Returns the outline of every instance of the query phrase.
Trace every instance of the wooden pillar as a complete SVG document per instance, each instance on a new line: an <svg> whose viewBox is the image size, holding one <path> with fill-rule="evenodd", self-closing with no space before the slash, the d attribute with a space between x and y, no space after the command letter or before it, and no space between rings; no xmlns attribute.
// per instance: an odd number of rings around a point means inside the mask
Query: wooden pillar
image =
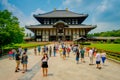
<svg viewBox="0 0 120 80"><path fill-rule="evenodd" d="M71 39L73 42L73 29L71 29Z"/></svg>
<svg viewBox="0 0 120 80"><path fill-rule="evenodd" d="M67 40L65 38L65 33L66 29L64 27L64 30L63 41Z"/></svg>
<svg viewBox="0 0 120 80"><path fill-rule="evenodd" d="M36 34L37 30L36 32L36 29L34 29L35 37L35 41L37 41L36 38L37 35Z"/></svg>
<svg viewBox="0 0 120 80"><path fill-rule="evenodd" d="M56 41L58 41L58 36L57 27L56 30Z"/></svg>
<svg viewBox="0 0 120 80"><path fill-rule="evenodd" d="M50 29L48 29L48 41L50 41Z"/></svg>
<svg viewBox="0 0 120 80"><path fill-rule="evenodd" d="M41 41L43 41L43 29L41 29Z"/></svg>

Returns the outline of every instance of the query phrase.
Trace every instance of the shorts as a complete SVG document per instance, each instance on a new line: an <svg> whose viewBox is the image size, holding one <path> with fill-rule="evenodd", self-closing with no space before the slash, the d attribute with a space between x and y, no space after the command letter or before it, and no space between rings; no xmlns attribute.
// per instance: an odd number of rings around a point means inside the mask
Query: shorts
<svg viewBox="0 0 120 80"><path fill-rule="evenodd" d="M101 57L103 62L106 60L106 57Z"/></svg>
<svg viewBox="0 0 120 80"><path fill-rule="evenodd" d="M13 57L13 54L9 54L9 57Z"/></svg>
<svg viewBox="0 0 120 80"><path fill-rule="evenodd" d="M16 60L16 63L18 67L20 63L20 60Z"/></svg>
<svg viewBox="0 0 120 80"><path fill-rule="evenodd" d="M42 62L42 66L40 67L44 68L48 68L48 66L47 62Z"/></svg>
<svg viewBox="0 0 120 80"><path fill-rule="evenodd" d="M100 64L100 61L96 61L96 64Z"/></svg>
<svg viewBox="0 0 120 80"><path fill-rule="evenodd" d="M76 61L79 61L79 57L76 57Z"/></svg>
<svg viewBox="0 0 120 80"><path fill-rule="evenodd" d="M84 58L84 54L81 54L81 58Z"/></svg>
<svg viewBox="0 0 120 80"><path fill-rule="evenodd" d="M27 64L29 62L22 62L22 64Z"/></svg>

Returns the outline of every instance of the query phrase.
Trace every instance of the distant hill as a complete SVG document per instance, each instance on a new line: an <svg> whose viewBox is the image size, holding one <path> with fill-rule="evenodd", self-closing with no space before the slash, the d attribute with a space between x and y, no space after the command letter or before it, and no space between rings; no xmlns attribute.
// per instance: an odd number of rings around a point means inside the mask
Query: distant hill
<svg viewBox="0 0 120 80"><path fill-rule="evenodd" d="M115 30L103 32L98 33L88 34L88 37L94 37L92 36L99 37L120 37L120 28L119 30Z"/></svg>

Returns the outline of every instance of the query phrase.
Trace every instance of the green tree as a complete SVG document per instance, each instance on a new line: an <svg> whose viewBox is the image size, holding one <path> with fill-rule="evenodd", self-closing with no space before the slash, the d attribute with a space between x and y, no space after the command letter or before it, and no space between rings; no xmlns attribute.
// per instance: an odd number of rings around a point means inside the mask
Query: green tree
<svg viewBox="0 0 120 80"><path fill-rule="evenodd" d="M0 11L0 43L1 45L0 46L2 46L13 43L21 43L23 41L24 33L24 28L20 28L18 20L18 18L12 15L12 13L7 10L3 10L5 11Z"/></svg>

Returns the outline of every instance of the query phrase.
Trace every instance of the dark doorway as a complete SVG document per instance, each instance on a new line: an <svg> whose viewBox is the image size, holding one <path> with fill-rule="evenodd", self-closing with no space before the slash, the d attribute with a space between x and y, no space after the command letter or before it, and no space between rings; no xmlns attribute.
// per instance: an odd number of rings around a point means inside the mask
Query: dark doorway
<svg viewBox="0 0 120 80"><path fill-rule="evenodd" d="M65 36L65 40L67 41L70 41L71 39L71 37L69 36Z"/></svg>
<svg viewBox="0 0 120 80"><path fill-rule="evenodd" d="M58 40L63 40L63 36L58 36Z"/></svg>
<svg viewBox="0 0 120 80"><path fill-rule="evenodd" d="M49 39L49 41L56 41L56 36L50 36Z"/></svg>

